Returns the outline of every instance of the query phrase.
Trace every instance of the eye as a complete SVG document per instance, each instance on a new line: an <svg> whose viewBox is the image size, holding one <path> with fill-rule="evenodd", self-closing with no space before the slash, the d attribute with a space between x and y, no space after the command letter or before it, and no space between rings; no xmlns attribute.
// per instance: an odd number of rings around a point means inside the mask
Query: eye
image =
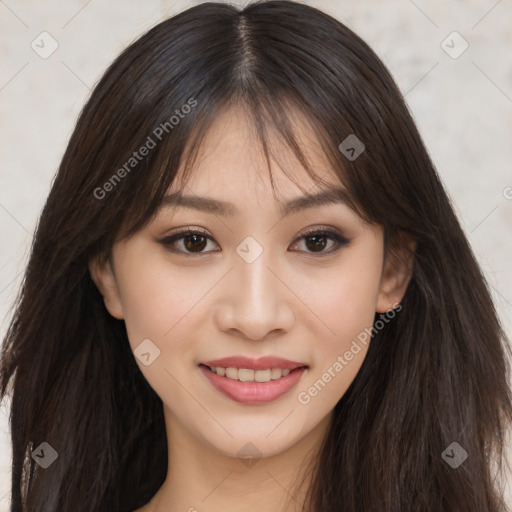
<svg viewBox="0 0 512 512"><path fill-rule="evenodd" d="M213 241L213 238L208 235L204 232L197 229L189 229L180 232L160 240L160 242L168 251L176 253L183 253L187 256L193 254L202 254L204 249L207 245L208 241ZM179 244L181 248L176 247Z"/></svg>
<svg viewBox="0 0 512 512"><path fill-rule="evenodd" d="M212 252L218 252L218 250L205 251L209 241L215 243L213 238L205 232L197 229L188 229L166 237L158 242L171 252L182 254L186 256L205 254ZM296 245L300 242L304 241L306 248L305 252L316 254L319 256L324 256L336 252L344 246L350 243L349 239L334 231L315 228L304 233L294 241L292 245ZM331 242L330 249L326 251L325 249L329 244Z"/></svg>
<svg viewBox="0 0 512 512"><path fill-rule="evenodd" d="M333 253L350 243L350 240L337 232L325 229L321 229L315 228L302 234L294 243L301 242L303 241L305 246L307 249L305 252L316 254L319 256L325 256ZM329 241L332 242L329 250L324 250L326 246L328 246Z"/></svg>

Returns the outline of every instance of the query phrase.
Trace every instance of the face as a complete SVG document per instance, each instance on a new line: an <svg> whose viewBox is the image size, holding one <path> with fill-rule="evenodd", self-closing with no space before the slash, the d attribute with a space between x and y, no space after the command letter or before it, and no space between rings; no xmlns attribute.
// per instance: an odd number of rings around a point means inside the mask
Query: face
<svg viewBox="0 0 512 512"><path fill-rule="evenodd" d="M129 341L143 375L163 401L168 432L185 432L203 447L228 456L239 456L240 447L250 446L265 457L282 453L324 424L360 369L369 346L369 333L376 313L389 311L403 298L409 274L384 256L382 227L367 224L341 201L285 209L287 203L305 195L298 186L287 178L278 166L273 166L277 197L273 197L266 162L246 117L234 109L225 112L211 128L183 194L230 204L212 210L205 202L176 206L169 200L146 227L127 240L116 244L109 264L90 263L91 274L103 296L110 314L125 321ZM309 195L336 188L343 188L308 129L297 125L302 145L314 168L331 186L317 186L283 146L273 148Z"/></svg>

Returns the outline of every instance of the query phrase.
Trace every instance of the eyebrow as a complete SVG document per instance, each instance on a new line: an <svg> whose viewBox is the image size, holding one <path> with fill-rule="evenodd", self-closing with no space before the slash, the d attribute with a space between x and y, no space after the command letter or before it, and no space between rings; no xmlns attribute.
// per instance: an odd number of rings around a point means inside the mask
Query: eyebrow
<svg viewBox="0 0 512 512"><path fill-rule="evenodd" d="M232 217L238 213L238 210L234 204L216 199L198 196L186 195L179 196L178 192L164 196L159 208L173 206L188 208L226 217ZM281 215L286 216L307 209L332 204L348 204L348 194L346 190L342 188L327 189L315 194L308 194L289 200L280 206Z"/></svg>

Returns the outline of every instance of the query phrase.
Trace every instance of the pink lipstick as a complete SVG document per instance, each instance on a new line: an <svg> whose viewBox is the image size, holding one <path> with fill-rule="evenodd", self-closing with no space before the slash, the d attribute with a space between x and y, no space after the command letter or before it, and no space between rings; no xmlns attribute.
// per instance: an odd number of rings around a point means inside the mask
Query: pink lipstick
<svg viewBox="0 0 512 512"><path fill-rule="evenodd" d="M227 397L237 402L251 405L269 403L285 395L295 386L308 367L303 363L288 360L272 356L267 356L256 359L243 356L234 356L225 358L202 362L199 367L212 386Z"/></svg>

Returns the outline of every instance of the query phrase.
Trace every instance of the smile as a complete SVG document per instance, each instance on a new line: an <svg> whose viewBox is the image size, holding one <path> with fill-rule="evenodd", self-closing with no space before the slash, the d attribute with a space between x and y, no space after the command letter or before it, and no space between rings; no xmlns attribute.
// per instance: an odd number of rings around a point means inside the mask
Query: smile
<svg viewBox="0 0 512 512"><path fill-rule="evenodd" d="M226 368L218 366L220 367L209 367L211 371L221 376L234 380L238 380L244 382L259 382L261 383L268 382L279 379L289 374L291 370L288 368L280 369L282 368L277 368L258 370L251 369L230 367Z"/></svg>
<svg viewBox="0 0 512 512"><path fill-rule="evenodd" d="M304 365L294 369L284 368L261 369L257 370L244 368L228 367L211 367L200 363L199 367L214 389L231 400L248 405L265 404L276 400L287 394L292 388L296 386L301 377L308 368Z"/></svg>

